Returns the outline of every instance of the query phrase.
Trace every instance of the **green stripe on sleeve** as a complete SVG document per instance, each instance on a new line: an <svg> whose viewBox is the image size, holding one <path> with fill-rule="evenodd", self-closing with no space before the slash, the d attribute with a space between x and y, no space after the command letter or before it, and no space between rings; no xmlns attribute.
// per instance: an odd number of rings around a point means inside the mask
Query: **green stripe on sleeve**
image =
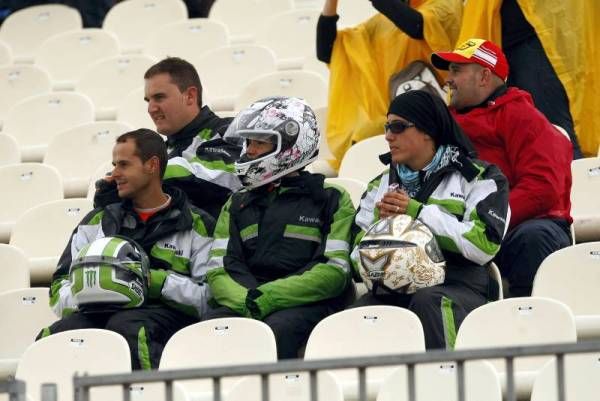
<svg viewBox="0 0 600 401"><path fill-rule="evenodd" d="M192 175L191 171L181 166L173 164L168 164L164 175L163 180L166 180L176 178L180 178L187 177Z"/></svg>
<svg viewBox="0 0 600 401"><path fill-rule="evenodd" d="M479 249L488 255L494 256L498 252L500 245L493 242L489 240L485 232L486 226L485 224L479 217L476 210L474 209L471 214L470 218L474 224L473 228L469 231L463 234L463 237L469 241Z"/></svg>

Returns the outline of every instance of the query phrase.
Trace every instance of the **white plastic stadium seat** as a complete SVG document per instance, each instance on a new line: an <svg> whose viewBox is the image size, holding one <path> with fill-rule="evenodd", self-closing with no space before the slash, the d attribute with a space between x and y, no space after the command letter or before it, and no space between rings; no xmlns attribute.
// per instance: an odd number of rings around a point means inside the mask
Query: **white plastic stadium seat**
<svg viewBox="0 0 600 401"><path fill-rule="evenodd" d="M2 41L0 41L0 66L3 66L12 64L13 60L12 50L8 44Z"/></svg>
<svg viewBox="0 0 600 401"><path fill-rule="evenodd" d="M201 78L203 87L211 96L214 102L218 101L224 103L224 107L216 107L217 110L228 109L233 109L235 98L243 87L251 80L262 74L276 71L275 55L271 50L263 46L245 45L239 45L220 48L204 53L198 57L189 60L196 68Z"/></svg>
<svg viewBox="0 0 600 401"><path fill-rule="evenodd" d="M564 359L565 379L565 400L574 401L596 401L600 392L600 381L596 379L600 376L600 353L587 353L585 354L577 354L565 355ZM537 376L534 383L531 399L531 401L558 401L557 388L556 359L553 359L544 366Z"/></svg>
<svg viewBox="0 0 600 401"><path fill-rule="evenodd" d="M600 240L600 204L597 200L600 195L600 157L574 160L571 166L572 172L571 205L571 214L574 220L573 224L575 232L576 242L583 242L596 240Z"/></svg>
<svg viewBox="0 0 600 401"><path fill-rule="evenodd" d="M349 148L342 159L339 170L338 176L357 179L367 183L383 172L387 167L379 159L379 155L383 154L389 151L389 147L384 135L378 135L364 140L355 144Z"/></svg>
<svg viewBox="0 0 600 401"><path fill-rule="evenodd" d="M129 0L116 3L108 12L105 17L102 28L115 34L120 40L121 48L123 53L138 53L142 51L147 35L163 25L187 19L187 10L184 2L180 0Z"/></svg>
<svg viewBox="0 0 600 401"><path fill-rule="evenodd" d="M309 375L305 372L299 372L297 373L275 374L269 376L269 399L280 401L311 401L309 382ZM258 401L262 400L260 382L254 378L245 378L236 385L231 390L224 398L225 401ZM329 372L320 372L318 375L317 399L325 401L343 401L344 397L340 386Z"/></svg>
<svg viewBox="0 0 600 401"><path fill-rule="evenodd" d="M221 318L194 324L183 329L174 334L164 348L160 363L159 370L165 370L248 364L255 363L273 363L277 361L277 352L274 334L268 326L262 322L257 320L244 318ZM183 389L194 399L212 399L212 380L191 380L179 382ZM152 384L146 383L140 401L163 401L164 388L163 384ZM241 378L235 377L222 379L221 384L223 393L227 393ZM201 337L203 346L199 347L194 346Z"/></svg>
<svg viewBox="0 0 600 401"><path fill-rule="evenodd" d="M422 364L416 366L415 370L416 388L416 398L420 401L457 401L457 385L456 362L443 362L442 363ZM465 401L502 401L502 392L499 379L495 370L491 364L485 361L473 361L465 364ZM408 401L408 383L406 367L402 367L393 372L384 382L377 396L377 401Z"/></svg>
<svg viewBox="0 0 600 401"><path fill-rule="evenodd" d="M338 28L353 27L365 21L379 12L372 6L371 2L355 1L340 1L338 5L338 9L337 13L340 17L337 24Z"/></svg>
<svg viewBox="0 0 600 401"><path fill-rule="evenodd" d="M23 163L0 167L0 186L3 190L0 199L0 242L8 242L11 232L16 220L28 209L42 203L63 198L62 180L57 170L52 167L37 163Z"/></svg>
<svg viewBox="0 0 600 401"><path fill-rule="evenodd" d="M211 9L209 18L224 23L228 28L231 35L231 40L235 43L255 41L257 34L263 26L268 17L275 14L293 9L294 5L292 0L218 0Z"/></svg>
<svg viewBox="0 0 600 401"><path fill-rule="evenodd" d="M82 125L61 133L54 137L50 143L44 160L45 164L56 167L63 179L65 197L86 197L91 177L98 167L111 157L116 138L123 133L133 130L131 126L117 121L102 121Z"/></svg>
<svg viewBox="0 0 600 401"><path fill-rule="evenodd" d="M494 279L498 286L498 300L500 300L504 299L503 288L503 283L501 274L499 269L497 265L493 262L489 262L487 266L488 272L491 278Z"/></svg>
<svg viewBox="0 0 600 401"><path fill-rule="evenodd" d="M406 309L392 306L367 306L342 311L329 316L317 324L311 333L307 343L304 356L306 360L398 354L425 351L425 341L423 328L419 319L414 313ZM355 369L330 371L341 385L346 399L357 399L358 387L358 373ZM394 369L393 367L367 368L367 394L370 399L374 399L383 381Z"/></svg>
<svg viewBox="0 0 600 401"><path fill-rule="evenodd" d="M0 67L0 93L3 93L0 97L0 123L5 119L9 109L24 99L31 96L51 92L51 82L48 73L44 70L32 65L13 65Z"/></svg>
<svg viewBox="0 0 600 401"><path fill-rule="evenodd" d="M89 96L93 103L96 109L96 120L106 120L115 119L116 115L116 108L125 96L142 84L144 72L155 63L155 60L149 57L141 55L134 55L130 56L117 56L101 60L91 65L82 73L81 78L76 85L76 90Z"/></svg>
<svg viewBox="0 0 600 401"><path fill-rule="evenodd" d="M96 28L89 28L73 31L65 32L51 37L41 44L36 54L35 64L47 70L52 80L55 90L72 90L86 67L101 59L119 55L119 45L117 37L112 33Z"/></svg>
<svg viewBox="0 0 600 401"><path fill-rule="evenodd" d="M566 305L553 299L536 297L525 297L523 298L512 298L488 303L476 309L466 316L458 331L455 345L455 349L467 349L514 346L523 346L536 344L559 343L571 343L577 340L574 315ZM514 364L516 392L519 398L529 397L535 376L543 365L548 361L548 357L529 357L516 359ZM503 360L493 360L492 363L500 375L502 385L504 390L506 385L505 364Z"/></svg>
<svg viewBox="0 0 600 401"><path fill-rule="evenodd" d="M155 31L148 39L145 45L144 52L158 59L162 59L168 56L173 57L179 57L187 60L207 51L229 45L228 32L227 28L223 23L205 18L194 18L165 25Z"/></svg>
<svg viewBox="0 0 600 401"><path fill-rule="evenodd" d="M22 161L41 161L46 151L48 144L55 135L73 127L94 121L94 110L92 102L87 96L72 92L53 92L29 97L11 108L5 120L3 129L15 137L21 149Z"/></svg>
<svg viewBox="0 0 600 401"><path fill-rule="evenodd" d="M28 260L26 256L22 250L16 247L6 244L0 244L0 258L3 277L0 281L0 294L10 290L27 288L30 286L30 282Z"/></svg>
<svg viewBox="0 0 600 401"><path fill-rule="evenodd" d="M125 339L120 335L112 331L96 329L82 329L62 332L51 335L41 339L29 346L23 355L17 369L16 378L25 381L28 395L35 401L40 401L40 387L42 383L57 383L57 401L70 401L74 399L72 382L74 374L87 374L91 375L125 373L131 373L131 360L129 348ZM122 391L120 386L109 386L111 387L93 388L90 392L90 399L95 401L106 400L122 400Z"/></svg>
<svg viewBox="0 0 600 401"><path fill-rule="evenodd" d="M148 105L144 99L145 94L143 86L135 89L125 96L122 101L118 103L116 113L116 119L136 128L146 128L154 130L156 129L155 125L148 113Z"/></svg>
<svg viewBox="0 0 600 401"><path fill-rule="evenodd" d="M552 298L562 302L569 306L575 316L578 338L583 339L600 338L600 294L598 290L600 286L600 242L591 242L568 247L555 252L548 256L541 264L536 274L533 285L533 295L536 296Z"/></svg>
<svg viewBox="0 0 600 401"><path fill-rule="evenodd" d="M353 204L355 208L358 208L361 198L363 194L367 189L367 184L361 181L355 179L349 178L341 178L338 177L334 178L327 178L326 182L330 184L338 185L345 189L350 195Z"/></svg>
<svg viewBox="0 0 600 401"><path fill-rule="evenodd" d="M14 225L10 241L11 245L16 246L23 250L29 259L29 264L32 283L49 283L57 265L58 259L67 245L72 232L83 218L92 208L91 202L86 199L63 199L42 204L28 210L18 218Z"/></svg>
<svg viewBox="0 0 600 401"><path fill-rule="evenodd" d="M82 28L82 20L78 11L73 8L58 4L48 4L29 7L20 10L10 14L0 27L0 40L2 40L11 46L15 62L32 62L34 58L35 53L42 42L53 35L63 32Z"/></svg>
<svg viewBox="0 0 600 401"><path fill-rule="evenodd" d="M0 136L0 166L8 165L11 164L20 163L21 159L20 149L17 142L15 138L7 133L1 131Z"/></svg>
<svg viewBox="0 0 600 401"><path fill-rule="evenodd" d="M26 348L33 342L40 331L58 319L49 306L49 288L25 288L8 291L0 294L0 329L2 333L2 341L0 341L0 378L6 378L9 374L14 376L18 362Z"/></svg>
<svg viewBox="0 0 600 401"><path fill-rule="evenodd" d="M291 96L302 98L312 107L322 107L326 106L327 102L328 89L325 81L319 74L309 71L279 71L265 74L255 78L240 89L240 93L235 103L235 109L238 110L244 109L254 102L265 97L276 96Z"/></svg>
<svg viewBox="0 0 600 401"><path fill-rule="evenodd" d="M274 51L278 59L298 59L302 62L305 57L315 57L316 30L317 22L321 11L318 9L305 9L293 10L271 16L265 23L264 27L264 31L260 39L260 42Z"/></svg>

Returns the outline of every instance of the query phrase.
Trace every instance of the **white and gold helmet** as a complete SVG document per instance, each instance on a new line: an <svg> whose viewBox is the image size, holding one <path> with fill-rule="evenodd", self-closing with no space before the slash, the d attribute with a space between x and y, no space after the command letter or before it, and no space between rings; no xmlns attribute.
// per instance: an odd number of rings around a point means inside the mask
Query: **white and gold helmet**
<svg viewBox="0 0 600 401"><path fill-rule="evenodd" d="M434 235L428 227L420 221L407 215L398 215L380 220L372 225L358 245L359 252L360 272L362 278L369 290L374 291L381 289L391 292L406 294L411 294L422 288L432 286L443 283L445 278L445 261Z"/></svg>

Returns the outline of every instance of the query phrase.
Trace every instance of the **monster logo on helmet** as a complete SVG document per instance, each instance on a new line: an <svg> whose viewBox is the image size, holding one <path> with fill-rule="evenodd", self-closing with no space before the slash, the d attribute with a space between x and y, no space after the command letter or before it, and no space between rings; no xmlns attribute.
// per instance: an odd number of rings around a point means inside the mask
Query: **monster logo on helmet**
<svg viewBox="0 0 600 401"><path fill-rule="evenodd" d="M405 215L399 215L382 219L371 226L359 244L359 250L360 274L369 289L375 292L379 289L391 292L411 294L419 289L443 283L445 276L445 262L435 237L427 226L420 221Z"/></svg>
<svg viewBox="0 0 600 401"><path fill-rule="evenodd" d="M309 164L317 158L320 140L320 135L315 114L308 104L302 99L291 97L269 97L258 101L238 113L230 125L224 136L224 140L242 147L241 157L235 164L236 173L246 189L252 189L274 181ZM272 151L255 159L249 159L246 154L247 146L247 139L273 143L275 147Z"/></svg>
<svg viewBox="0 0 600 401"><path fill-rule="evenodd" d="M136 242L123 237L115 236L98 239L82 248L77 257L72 261L70 269L71 290L80 310L109 310L123 308L134 308L143 304L147 295L149 279L149 260L144 250Z"/></svg>

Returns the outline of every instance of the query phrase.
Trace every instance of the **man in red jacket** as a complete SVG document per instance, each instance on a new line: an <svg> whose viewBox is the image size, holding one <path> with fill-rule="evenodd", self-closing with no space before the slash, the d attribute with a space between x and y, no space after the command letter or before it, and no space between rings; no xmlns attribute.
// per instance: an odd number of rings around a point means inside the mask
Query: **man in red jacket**
<svg viewBox="0 0 600 401"><path fill-rule="evenodd" d="M510 294L514 296L530 296L535 273L544 258L553 252L571 244L570 225L572 221L570 214L570 204L572 147L568 138L562 134L535 108L530 94L515 87L508 88L505 83L508 75L508 64L502 50L491 42L480 39L470 39L458 46L454 51L434 53L431 58L433 65L449 72L446 82L451 92L450 104L454 117L476 147L480 159L496 164L508 179L510 187L509 201L511 212L508 232L495 259L504 277L508 278Z"/></svg>

